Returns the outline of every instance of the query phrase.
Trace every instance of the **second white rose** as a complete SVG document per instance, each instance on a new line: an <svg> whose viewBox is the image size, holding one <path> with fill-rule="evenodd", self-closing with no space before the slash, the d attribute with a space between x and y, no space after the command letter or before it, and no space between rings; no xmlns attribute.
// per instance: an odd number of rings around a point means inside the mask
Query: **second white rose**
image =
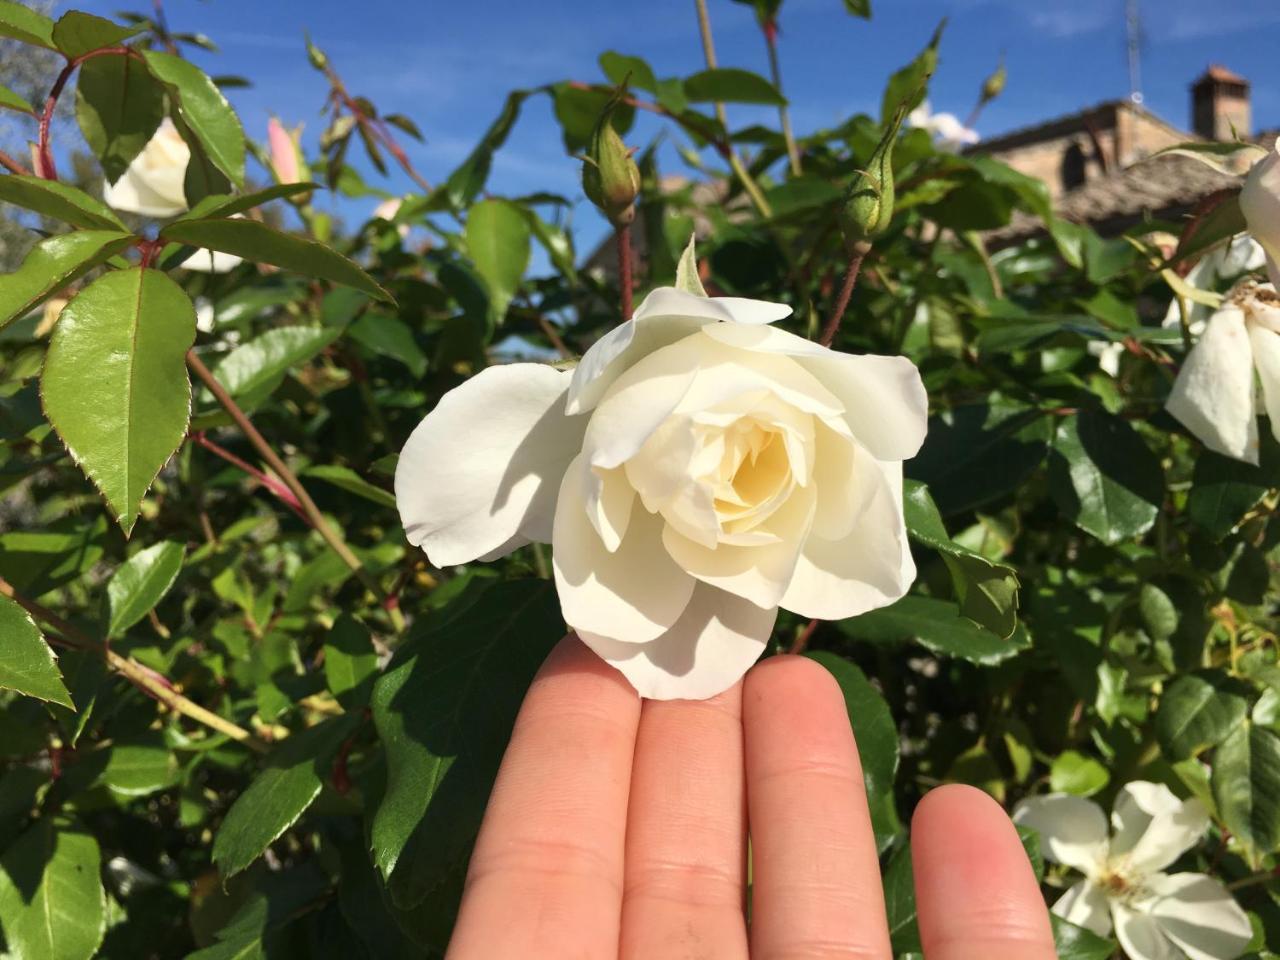
<svg viewBox="0 0 1280 960"><path fill-rule="evenodd" d="M449 393L415 430L401 453L394 486L406 533L439 566L496 558L532 541L552 543L555 580L566 621L593 650L623 673L643 696L660 699L710 697L734 684L763 652L781 607L806 617L840 620L897 601L915 579L902 510L902 462L916 453L926 435L927 397L915 366L902 357L844 355L768 325L789 315L787 306L735 298L708 298L664 287L651 293L632 318L599 340L572 372L532 363L489 367Z"/></svg>

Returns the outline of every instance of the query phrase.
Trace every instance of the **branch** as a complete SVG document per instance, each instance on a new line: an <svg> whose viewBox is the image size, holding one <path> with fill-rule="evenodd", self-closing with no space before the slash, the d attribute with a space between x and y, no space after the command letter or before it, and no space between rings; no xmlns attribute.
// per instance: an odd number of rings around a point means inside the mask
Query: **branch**
<svg viewBox="0 0 1280 960"><path fill-rule="evenodd" d="M130 48L123 46L113 46L96 49L69 59L57 77L45 102L39 121L37 155L37 175L45 179L58 180L50 145L50 126L58 100L70 77L81 64L96 57L108 55L130 56L141 59L140 54Z"/></svg>
<svg viewBox="0 0 1280 960"><path fill-rule="evenodd" d="M619 274L619 285L621 301L621 314L624 322L630 320L633 312L633 279L631 237L631 228L629 223L618 227L616 233L616 240Z"/></svg>
<svg viewBox="0 0 1280 960"><path fill-rule="evenodd" d="M830 347L834 340L847 307L857 280L862 263L868 250L859 248L852 255L836 302L824 328L819 343L825 347Z"/></svg>
<svg viewBox="0 0 1280 960"><path fill-rule="evenodd" d="M310 520L302 509L301 505L292 492L279 480L259 470L206 437L203 431L188 435L190 439L222 459L243 471L283 502L303 521L310 524Z"/></svg>
<svg viewBox="0 0 1280 960"><path fill-rule="evenodd" d="M369 117L347 90L344 82L331 65L326 62L323 68L326 77L330 82L333 96L349 110L362 130L388 150L407 175L426 193L430 193L432 188L428 182L418 173L409 160L407 155L381 119Z"/></svg>
<svg viewBox="0 0 1280 960"><path fill-rule="evenodd" d="M395 629L400 632L404 626L403 616L397 606L386 606L387 594L328 522L293 472L285 463L256 428L243 411L192 350L186 356L188 366L205 385L245 435L261 456L294 496L309 523L388 611Z"/></svg>
<svg viewBox="0 0 1280 960"><path fill-rule="evenodd" d="M802 172L800 154L794 136L788 107L785 103L779 106L779 116L791 172L795 176L800 176ZM762 29L765 37L771 73L771 78L776 89L781 93L783 88L779 61L777 51L777 39L778 29L775 22L769 21L763 25Z"/></svg>
<svg viewBox="0 0 1280 960"><path fill-rule="evenodd" d="M19 175L30 175L31 171L4 151L0 150L0 164L11 173Z"/></svg>
<svg viewBox="0 0 1280 960"><path fill-rule="evenodd" d="M35 618L59 633L68 646L77 649L91 650L101 653L109 666L135 686L174 711L190 718L258 752L264 752L269 748L241 726L193 702L180 693L167 678L130 658L123 657L111 650L107 644L90 637L43 606L20 595L4 578L0 577L0 594L16 602Z"/></svg>

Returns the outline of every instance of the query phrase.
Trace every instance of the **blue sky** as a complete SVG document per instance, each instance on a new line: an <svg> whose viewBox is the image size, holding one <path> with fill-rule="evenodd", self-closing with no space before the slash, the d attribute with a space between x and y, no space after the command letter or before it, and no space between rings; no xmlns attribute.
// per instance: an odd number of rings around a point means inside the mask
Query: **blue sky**
<svg viewBox="0 0 1280 960"><path fill-rule="evenodd" d="M384 110L410 114L426 135L426 144L405 143L416 165L432 183L448 174L495 115L507 90L562 79L599 79L596 57L606 48L647 58L659 76L691 73L703 67L692 0L651 0L627 4L611 0L246 0L165 0L172 29L205 32L222 47L217 56L193 56L211 73L243 73L255 86L231 93L251 137L264 138L266 119L273 112L289 124L306 121L309 140L318 135L325 81L306 64L301 37L304 28L330 56L353 92L366 94ZM784 82L798 132L877 106L885 77L916 54L941 16L950 17L931 96L934 108L967 115L981 82L1004 52L1010 73L1007 91L983 115L977 127L986 137L1128 94L1123 0L873 0L874 17L869 23L844 14L842 0L784 0L780 46ZM1221 62L1253 80L1255 127L1280 127L1280 67L1274 53L1280 29L1278 0L1142 0L1144 27L1143 64L1147 105L1170 122L1188 124L1188 83L1210 62ZM548 99L530 100L506 148L498 155L489 189L501 195L544 189L579 197L578 164L565 155ZM767 71L764 47L750 8L727 0L709 0L720 64ZM75 7L110 16L130 0L81 0ZM597 216L584 205L576 216L585 242L600 233ZM627 140L640 145L658 131L657 119L643 117ZM730 106L730 121L748 122L772 115ZM384 185L394 193L411 189L408 179L396 175ZM676 173L679 159L669 150L666 169Z"/></svg>

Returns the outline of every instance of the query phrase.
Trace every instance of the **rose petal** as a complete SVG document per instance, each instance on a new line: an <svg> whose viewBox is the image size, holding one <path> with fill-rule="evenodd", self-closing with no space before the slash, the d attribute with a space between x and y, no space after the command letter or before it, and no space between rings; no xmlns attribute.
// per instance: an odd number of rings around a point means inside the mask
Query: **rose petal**
<svg viewBox="0 0 1280 960"><path fill-rule="evenodd" d="M1217 880L1206 875L1192 873L1153 876L1148 882L1148 889L1157 897L1150 906L1150 915L1163 933L1192 960L1221 960L1239 956L1252 939L1252 928L1248 917L1226 888Z"/></svg>
<svg viewBox="0 0 1280 960"><path fill-rule="evenodd" d="M623 467L608 469L591 469L586 478L587 489L586 500L587 515L609 552L616 551L627 531L635 498L635 489L629 480Z"/></svg>
<svg viewBox="0 0 1280 960"><path fill-rule="evenodd" d="M683 615L663 636L643 645L620 642L602 634L579 631L580 639L621 672L643 697L662 700L711 698L729 688L743 676L762 654L775 623L777 610L766 610L706 584L698 584Z"/></svg>
<svg viewBox="0 0 1280 960"><path fill-rule="evenodd" d="M914 456L923 442L927 427L928 399L916 366L904 357L847 354L833 351L783 330L767 327L717 325L703 329L706 335L746 350L792 356L838 398L844 409L844 417L856 438L877 458L883 460L904 460Z"/></svg>
<svg viewBox="0 0 1280 960"><path fill-rule="evenodd" d="M1253 324L1248 327L1254 362L1260 380L1264 405L1274 436L1280 441L1280 334L1259 324Z"/></svg>
<svg viewBox="0 0 1280 960"><path fill-rule="evenodd" d="M1162 931L1159 924L1150 916L1117 902L1113 904L1113 916L1117 938L1130 960L1183 960L1178 950Z"/></svg>
<svg viewBox="0 0 1280 960"><path fill-rule="evenodd" d="M843 619L883 607L903 597L915 579L916 570L908 544L902 505L902 468L900 463L882 463L868 456L858 458L861 466L854 474L858 501L853 528L839 540L826 539L818 526L805 543L788 588L779 605L802 616L830 620Z"/></svg>
<svg viewBox="0 0 1280 960"><path fill-rule="evenodd" d="M1087 879L1078 882L1068 889L1066 893L1056 901L1052 908L1054 914L1069 922L1086 928L1104 938L1110 934L1112 927L1109 901L1104 890Z"/></svg>
<svg viewBox="0 0 1280 960"><path fill-rule="evenodd" d="M1196 844L1209 826L1209 816L1203 805L1197 799L1179 800L1166 785L1142 781L1125 784L1115 800L1111 820L1114 832L1111 848L1113 855L1126 853L1133 867L1145 873L1163 870Z"/></svg>
<svg viewBox="0 0 1280 960"><path fill-rule="evenodd" d="M1255 412L1253 354L1242 311L1232 306L1219 310L1210 320L1203 335L1187 356L1170 392L1165 408L1212 451L1257 465L1258 460L1258 440Z"/></svg>
<svg viewBox="0 0 1280 960"><path fill-rule="evenodd" d="M553 567L564 620L575 630L607 635L625 643L647 643L660 635L678 621L694 590L695 580L673 562L661 542L662 519L634 506L626 534L616 550L611 553L590 522L585 509L587 467L584 458L576 458L565 473L556 508L553 542Z"/></svg>
<svg viewBox="0 0 1280 960"><path fill-rule="evenodd" d="M1093 876L1108 853L1108 832L1106 816L1098 805L1081 797L1065 794L1050 794L1025 799L1013 810L1012 819L1016 824L1034 829L1039 833L1043 855L1051 861L1075 868L1089 877Z"/></svg>
<svg viewBox="0 0 1280 960"><path fill-rule="evenodd" d="M207 249L199 249L179 264L182 268L204 273L221 274L229 272L243 262L242 258L231 254Z"/></svg>
<svg viewBox="0 0 1280 960"><path fill-rule="evenodd" d="M464 563L489 555L518 534L538 542L550 542L556 498L567 466L580 447L586 418L565 416L562 408L570 374L537 363L488 367L445 395L434 410L415 428L401 453L395 475L395 491L403 525L411 543L422 546L433 564L443 566Z"/></svg>

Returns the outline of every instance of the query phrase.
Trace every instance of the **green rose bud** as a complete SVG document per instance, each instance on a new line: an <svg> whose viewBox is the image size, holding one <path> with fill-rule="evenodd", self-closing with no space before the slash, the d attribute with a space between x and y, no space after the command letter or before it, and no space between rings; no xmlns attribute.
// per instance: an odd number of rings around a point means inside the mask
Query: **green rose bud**
<svg viewBox="0 0 1280 960"><path fill-rule="evenodd" d="M586 194L616 228L631 224L635 215L634 203L640 190L641 180L638 167L612 123L612 115L622 97L620 92L606 106L592 134L583 163L583 186Z"/></svg>
<svg viewBox="0 0 1280 960"><path fill-rule="evenodd" d="M1001 62L996 70L984 82L981 93L981 102L985 104L1001 95L1005 88L1007 80L1007 69L1002 57Z"/></svg>
<svg viewBox="0 0 1280 960"><path fill-rule="evenodd" d="M873 240L887 229L893 217L895 201L895 189L892 166L893 149L906 113L906 104L901 104L898 108L865 169L856 172L849 187L841 213L841 226L848 250L852 253L860 250L864 252Z"/></svg>

